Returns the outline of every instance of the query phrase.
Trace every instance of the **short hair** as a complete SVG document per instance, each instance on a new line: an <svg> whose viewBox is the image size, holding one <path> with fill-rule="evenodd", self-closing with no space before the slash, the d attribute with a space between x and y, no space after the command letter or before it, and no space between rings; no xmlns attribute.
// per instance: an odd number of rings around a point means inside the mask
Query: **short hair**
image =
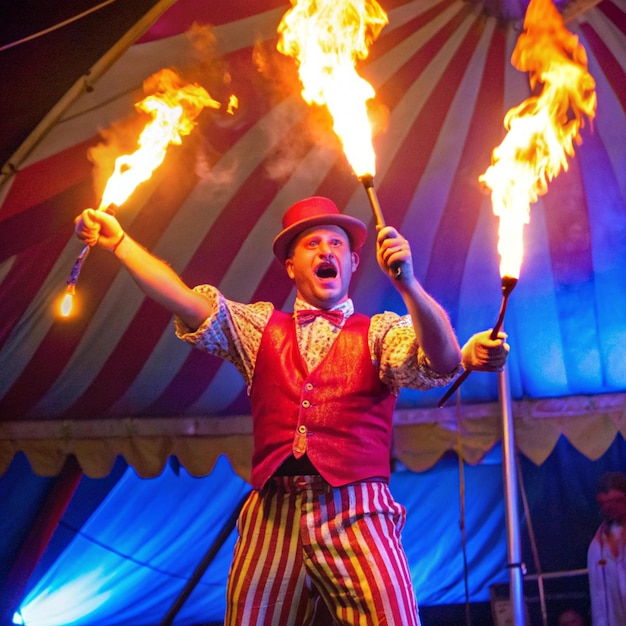
<svg viewBox="0 0 626 626"><path fill-rule="evenodd" d="M597 485L597 493L607 493L612 490L616 490L626 494L626 474L622 472L607 472L599 478Z"/></svg>

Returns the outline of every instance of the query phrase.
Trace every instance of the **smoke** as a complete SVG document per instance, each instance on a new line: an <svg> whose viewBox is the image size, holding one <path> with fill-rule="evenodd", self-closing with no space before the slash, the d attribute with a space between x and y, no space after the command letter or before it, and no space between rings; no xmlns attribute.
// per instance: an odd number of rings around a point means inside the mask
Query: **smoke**
<svg viewBox="0 0 626 626"><path fill-rule="evenodd" d="M175 88L187 89L187 86L197 86L204 90L222 104L218 111L213 110L211 115L205 115L203 111L195 122L199 128L194 128L192 132L193 138L185 138L185 145L194 144L197 152L196 172L200 177L204 176L210 166L216 159L216 149L210 143L211 134L206 125L216 121L223 126L233 123L228 104L232 94L231 76L225 63L219 54L215 34L210 26L194 23L186 34L190 45L184 59L176 59L181 67L163 69L146 78L136 98L137 102L153 94L166 92L163 81L167 81ZM97 198L101 197L108 181L115 170L115 162L119 156L132 154L138 147L138 138L148 122L152 119L150 115L137 109L126 118L115 122L100 132L101 141L89 150L86 157L93 163L92 177L94 192Z"/></svg>
<svg viewBox="0 0 626 626"><path fill-rule="evenodd" d="M326 107L307 105L301 97L302 86L294 60L278 52L275 40L257 41L251 51L240 51L225 58L220 54L217 38L211 26L194 23L187 33L188 49L183 58L176 58L178 67L167 71L176 73L181 83L196 83L223 105L219 110L204 111L199 117L197 127L183 143L195 153L194 172L201 180L211 175L214 166L245 132L267 115L272 124L262 124L265 140L259 140L258 148L267 176L276 181L283 182L291 177L313 147L321 147L329 154L334 155L335 166L344 168L350 173L340 142L333 130L333 121ZM107 182L114 170L116 157L134 152L142 129L149 120L149 116L137 110L126 119L116 122L101 132L101 142L87 153L93 165L93 184L96 197L100 198ZM388 118L388 109L372 102L375 128L384 128ZM144 80L142 97L138 94L136 101L158 88L156 74ZM238 99L238 106L232 115L227 112L227 103L233 93Z"/></svg>
<svg viewBox="0 0 626 626"><path fill-rule="evenodd" d="M267 109L272 109L272 124L267 130L267 145L273 145L263 163L268 177L282 183L291 176L309 151L315 146L326 148L330 152L342 155L341 144L332 130L332 120L327 110L323 107L312 107L306 104L300 95L302 86L293 60L282 55L276 50L275 41L257 41L253 49L252 60L258 76L257 87L265 100Z"/></svg>
<svg viewBox="0 0 626 626"><path fill-rule="evenodd" d="M253 61L261 81L260 87L266 95L269 105L273 107L289 99L294 103L289 106L280 106L283 113L282 117L273 116L273 123L269 140L274 139L277 146L266 160L265 165L268 176L275 180L282 182L290 177L305 155L315 146L321 147L336 156L336 165L352 173L346 159L342 145L333 128L333 120L326 106L307 105L302 97L303 86L300 79L297 66L293 59L282 54L277 50L275 41L257 41L253 51ZM389 108L374 99L367 102L368 114L374 138L387 128L389 120Z"/></svg>

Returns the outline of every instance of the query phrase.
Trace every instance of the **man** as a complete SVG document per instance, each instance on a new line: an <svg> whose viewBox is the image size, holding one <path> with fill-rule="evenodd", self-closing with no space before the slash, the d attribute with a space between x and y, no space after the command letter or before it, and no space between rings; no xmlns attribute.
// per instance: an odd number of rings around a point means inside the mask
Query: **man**
<svg viewBox="0 0 626 626"><path fill-rule="evenodd" d="M588 551L588 572L593 626L623 626L626 622L626 474L619 472L609 472L601 477L598 483L596 498L602 515L604 519L591 542Z"/></svg>
<svg viewBox="0 0 626 626"><path fill-rule="evenodd" d="M410 246L394 227L380 228L377 239L377 261L403 298L409 316L386 313L369 318L355 312L347 292L367 233L363 222L339 212L333 201L317 196L295 203L283 217L283 229L274 241L272 250L296 285L294 313L279 312L269 303L243 304L227 300L215 287L204 285L190 290L164 262L159 261L126 235L114 217L87 209L76 221L76 232L81 239L113 251L144 291L176 315L177 336L214 355L234 362L248 386L254 425L254 445L251 480L254 489L239 518L239 536L229 577L226 625L313 625L321 601L337 624L414 626L420 624L409 569L400 539L405 509L393 500L388 488L393 410L400 387L424 389L446 384L458 373L460 360L469 368L494 370L502 367L508 350L502 334L496 342L489 339L487 332L474 336L461 352L446 313L415 279ZM400 279L393 278L399 265Z"/></svg>

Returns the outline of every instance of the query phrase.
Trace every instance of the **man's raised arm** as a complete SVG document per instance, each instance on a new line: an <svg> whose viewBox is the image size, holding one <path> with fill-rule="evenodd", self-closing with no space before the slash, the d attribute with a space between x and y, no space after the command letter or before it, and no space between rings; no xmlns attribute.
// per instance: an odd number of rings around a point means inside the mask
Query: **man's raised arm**
<svg viewBox="0 0 626 626"><path fill-rule="evenodd" d="M122 228L116 218L104 211L87 209L75 219L75 231L78 237L91 246L98 246L113 253L127 270L144 293L172 313L178 316L194 331L212 314L212 308L208 300L202 295L195 292L187 286L168 264L154 256L129 236Z"/></svg>

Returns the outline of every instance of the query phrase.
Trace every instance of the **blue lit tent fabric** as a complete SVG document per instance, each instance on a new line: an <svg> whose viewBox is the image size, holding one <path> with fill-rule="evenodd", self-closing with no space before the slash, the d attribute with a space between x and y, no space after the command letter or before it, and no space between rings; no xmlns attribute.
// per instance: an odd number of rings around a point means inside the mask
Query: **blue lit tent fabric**
<svg viewBox="0 0 626 626"><path fill-rule="evenodd" d="M93 626L97 624L157 624L164 618L163 609L177 597L199 560L221 531L221 522L229 515L212 518L206 514L207 510L230 512L251 488L230 469L226 460L222 459L207 479L192 478L184 469L176 474L170 466L157 478L142 481L131 468L123 476L59 557L40 579L22 606L22 616L27 624L83 624ZM233 534L219 555L219 564L199 584L194 597L181 616L185 624L185 613L192 616L192 624L203 620L218 621L224 612L224 581L233 548Z"/></svg>
<svg viewBox="0 0 626 626"><path fill-rule="evenodd" d="M187 594L172 623L181 626L222 622L226 579L236 536L228 520L250 488L248 484L235 474L222 456L209 476L197 479L175 464L168 464L159 478L142 479L120 460L107 479L83 479L48 549L32 576L20 606L20 617L31 626L80 625L162 624L210 550L212 558ZM425 626L461 623L463 611L455 613L455 621L446 622L437 607L464 604L465 594L459 467L456 459L446 458L425 472L394 471L391 483L392 493L408 509L403 538ZM535 563L529 540L529 523L525 518L523 557L530 573L580 570L586 566L586 547L600 520L593 500L596 478L605 471L626 466L626 441L617 439L599 462L590 461L563 438L542 467L522 458L521 466L541 563ZM478 465L465 467L464 491L467 574L468 593L473 606L490 601L491 587L508 581L500 456L497 447ZM27 459L19 454L7 475L0 478L0 496L13 515L3 516L0 525L7 543L0 543L1 571L8 559L7 546L17 539L16 520L28 518L27 508L37 502L36 490L43 478L30 482ZM575 586L553 587L557 592L548 605L548 615L552 619L576 597L584 609L585 577L575 579ZM542 617L536 602L537 590L529 589L529 607L536 624ZM489 614L475 612L473 623L486 624ZM214 541L229 528L226 538L215 548Z"/></svg>
<svg viewBox="0 0 626 626"><path fill-rule="evenodd" d="M127 470L98 508L33 587L21 606L21 615L28 626L134 624L138 626L161 623L166 610L174 603L200 559L220 532L226 513L236 508L238 501L249 492L249 485L233 473L223 456L207 478L193 478L183 469L176 473L169 465L158 478L140 479L132 469ZM394 475L392 486L395 496L411 510L423 512L408 517L404 533L409 539L406 543L419 598L425 605L463 603L463 587L458 578L462 568L457 510L453 507L442 510L427 503L453 498L458 489L453 460L451 466L436 468L422 475L400 472ZM470 579L472 596L483 601L489 598L488 586L496 580L507 580L503 566L505 535L502 501L497 495L502 488L499 464L486 464L480 467L469 468L467 490L473 494L490 484L491 498L473 499L468 511L468 526L475 530L469 557L474 564ZM231 559L235 536L232 532L176 618L175 624L219 623L224 614L226 573ZM207 511L224 512L219 517Z"/></svg>
<svg viewBox="0 0 626 626"><path fill-rule="evenodd" d="M129 234L172 264L188 283L214 282L228 297L245 301L265 299L287 310L295 294L269 252L284 209L293 201L312 193L331 196L343 211L367 221L371 230L352 293L357 308L365 313L402 309L398 294L378 270L373 255L374 221L363 189L350 170L325 115L301 102L292 63L275 52L276 26L290 4L273 0L209 3L196 0L113 2L41 37L11 47L5 44L47 27L97 3L79 0L61 5L52 17L41 9L24 21L16 8L0 25L0 63L12 86L1 93L0 270L0 473L8 472L16 455L23 453L37 475L51 478L63 470L67 455L74 455L87 477L107 477L122 456L140 477L174 482L167 462L174 456L182 465L181 476L208 476L222 454L227 456L237 476L247 478L251 451L250 424L246 390L234 369L174 340L170 317L146 299L107 254L93 251L78 282L78 315L63 322L55 310L81 245L71 233L74 215L98 202L102 182L87 154L106 136L134 137L137 129L133 103L142 97L142 81L163 68L174 67L187 79L202 83L221 102L233 91L241 104L234 116L207 110L192 135L170 150L163 165L117 214ZM504 326L512 348L509 366L518 449L537 465L563 447L593 462L618 445L626 431L626 75L626 1L604 0L598 3L559 3L569 29L581 38L597 85L598 111L568 167L532 209L520 281L511 296ZM509 64L525 1L389 0L383 3L391 19L360 69L377 89L376 111L387 123L375 140L378 164L375 185L387 222L399 227L413 245L417 278L448 310L461 341L494 323L500 302L495 217L477 181L504 135L504 112L530 95L526 77ZM460 422L464 458L476 464L501 438L496 376L474 373L462 386L459 407L434 408L441 392L402 393L397 409L394 457L412 471L435 470L446 451L458 449ZM420 593L434 602L460 597L439 589ZM484 598L484 587L476 586L475 598Z"/></svg>

